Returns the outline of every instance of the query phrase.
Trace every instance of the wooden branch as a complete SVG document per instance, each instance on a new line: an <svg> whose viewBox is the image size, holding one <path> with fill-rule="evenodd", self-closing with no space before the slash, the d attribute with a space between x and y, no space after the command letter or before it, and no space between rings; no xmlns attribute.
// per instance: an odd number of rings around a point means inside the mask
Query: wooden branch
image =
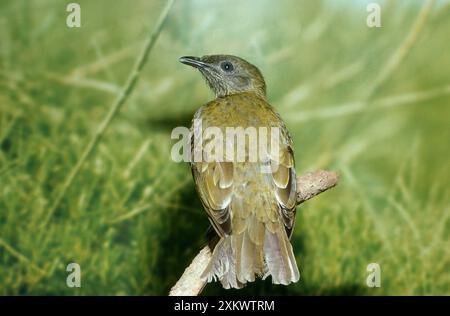
<svg viewBox="0 0 450 316"><path fill-rule="evenodd" d="M190 265L186 269L181 277L174 286L170 290L169 296L198 296L206 284L206 281L200 277L203 272L206 268L211 258L211 253L209 247L205 246L194 259ZM299 177L297 180L297 204L300 204L329 189L337 185L338 179L338 174L334 172L319 170L320 171L311 172Z"/></svg>
<svg viewBox="0 0 450 316"><path fill-rule="evenodd" d="M302 203L327 190L337 185L338 179L338 174L335 172L320 170L319 171L311 172L305 174L297 179L297 205Z"/></svg>

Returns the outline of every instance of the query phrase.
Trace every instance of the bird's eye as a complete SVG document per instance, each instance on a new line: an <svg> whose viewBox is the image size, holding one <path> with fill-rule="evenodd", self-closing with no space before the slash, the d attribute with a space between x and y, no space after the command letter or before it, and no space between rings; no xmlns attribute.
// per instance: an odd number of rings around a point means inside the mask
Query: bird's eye
<svg viewBox="0 0 450 316"><path fill-rule="evenodd" d="M227 61L226 61L221 64L221 69L225 71L226 72L232 72L234 69L234 67L232 63Z"/></svg>

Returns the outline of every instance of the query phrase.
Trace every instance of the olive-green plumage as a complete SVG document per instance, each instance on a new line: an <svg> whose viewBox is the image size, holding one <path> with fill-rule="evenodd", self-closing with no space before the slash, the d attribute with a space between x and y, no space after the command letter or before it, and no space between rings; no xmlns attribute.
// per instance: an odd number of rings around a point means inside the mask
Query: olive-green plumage
<svg viewBox="0 0 450 316"><path fill-rule="evenodd" d="M245 161L238 160L236 155L237 149L223 161L193 161L191 165L197 191L212 224L220 239L213 250L212 259L203 275L208 281L219 279L225 288L241 288L245 283L254 281L256 276L266 277L271 275L274 284L287 284L298 281L299 273L291 245L289 239L294 226L296 201L296 178L291 138L282 120L266 100L265 82L259 70L254 66L239 57L227 55L212 55L201 57L181 57L181 62L198 68L216 95L216 99L199 108L193 119L201 120L201 129L194 124L192 130L192 154L196 149L194 144L199 143L201 151L213 142L229 142L229 138L221 139L204 136L203 131L209 127L218 128L225 136L228 128L243 128L254 127L258 134L261 127L266 128L269 134L275 126L280 132L278 138L257 146L265 146L258 153L256 161L249 158L253 149L248 142L241 143L245 148Z"/></svg>

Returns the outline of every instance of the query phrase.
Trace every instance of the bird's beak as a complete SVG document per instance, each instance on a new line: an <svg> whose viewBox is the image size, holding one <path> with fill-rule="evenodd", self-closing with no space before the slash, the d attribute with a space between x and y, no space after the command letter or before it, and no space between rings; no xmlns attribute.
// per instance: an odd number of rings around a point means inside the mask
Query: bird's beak
<svg viewBox="0 0 450 316"><path fill-rule="evenodd" d="M180 58L179 57L179 61L184 64L197 68L204 68L209 67L209 64L202 62L200 58L199 57L189 56L184 56Z"/></svg>

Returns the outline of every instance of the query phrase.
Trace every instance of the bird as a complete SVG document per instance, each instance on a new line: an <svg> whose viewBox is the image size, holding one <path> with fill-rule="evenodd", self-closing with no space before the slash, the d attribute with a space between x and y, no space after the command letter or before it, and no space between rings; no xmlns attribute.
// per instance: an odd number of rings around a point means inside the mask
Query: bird
<svg viewBox="0 0 450 316"><path fill-rule="evenodd" d="M300 275L290 240L295 226L297 183L292 139L281 117L267 101L265 78L257 67L237 56L220 54L199 57L187 56L179 58L180 62L198 69L215 95L214 99L202 106L195 112L190 133L190 165L196 189L214 232L218 240L210 244L211 258L201 277L208 282L220 281L225 289L235 288L239 289L258 278L267 279L270 275L273 284L287 285L299 281ZM228 128L255 128L259 137L261 128L279 132L273 143L258 144L258 158L251 160L249 151L253 148L249 142L231 144L232 154L221 160L207 159L194 160L193 158L198 150L204 155L209 144L222 145L228 150L229 139L207 137L202 133L208 128L214 128L226 134ZM244 159L237 159L236 151L244 147Z"/></svg>

